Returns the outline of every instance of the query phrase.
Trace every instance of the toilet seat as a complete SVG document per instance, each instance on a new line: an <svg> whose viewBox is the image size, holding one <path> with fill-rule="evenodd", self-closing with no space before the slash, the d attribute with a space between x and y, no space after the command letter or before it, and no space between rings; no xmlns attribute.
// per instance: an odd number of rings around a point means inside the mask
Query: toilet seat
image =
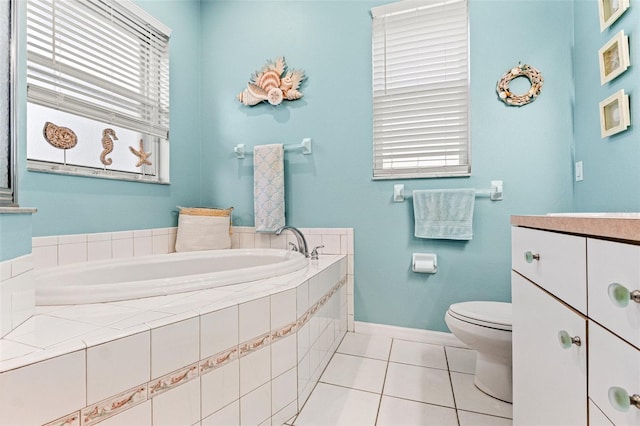
<svg viewBox="0 0 640 426"><path fill-rule="evenodd" d="M448 312L449 315L459 320L480 326L492 328L505 331L512 331L512 308L510 303L483 301L472 301L470 302L463 302L450 305Z"/></svg>

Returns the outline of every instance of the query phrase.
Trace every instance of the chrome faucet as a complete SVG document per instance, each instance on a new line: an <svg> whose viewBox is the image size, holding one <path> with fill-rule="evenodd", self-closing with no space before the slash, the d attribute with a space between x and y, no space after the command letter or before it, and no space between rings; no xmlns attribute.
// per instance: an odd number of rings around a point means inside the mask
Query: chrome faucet
<svg viewBox="0 0 640 426"><path fill-rule="evenodd" d="M285 230L289 230L296 236L298 244L297 249L298 252L302 253L305 257L309 257L308 247L307 242L304 236L301 231L297 228L289 225L285 225L276 230L274 234L279 235Z"/></svg>

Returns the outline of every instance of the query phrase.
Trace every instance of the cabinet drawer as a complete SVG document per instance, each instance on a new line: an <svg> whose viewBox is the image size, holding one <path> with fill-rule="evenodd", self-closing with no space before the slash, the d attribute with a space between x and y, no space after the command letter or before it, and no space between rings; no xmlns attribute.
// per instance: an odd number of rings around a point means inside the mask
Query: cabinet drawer
<svg viewBox="0 0 640 426"><path fill-rule="evenodd" d="M593 239L588 239L587 246L588 268L588 316L612 331L637 347L640 347L640 304L630 299L630 293L636 290L640 291L640 246ZM616 290L610 294L610 290Z"/></svg>
<svg viewBox="0 0 640 426"><path fill-rule="evenodd" d="M640 394L640 351L634 347L593 322L589 320L589 367L589 396L595 403L614 424L619 426L628 425L640 425L640 409L631 405L625 412L615 408L610 401L609 395L611 387L615 387L625 390L629 395Z"/></svg>
<svg viewBox="0 0 640 426"><path fill-rule="evenodd" d="M513 312L512 345L513 367L513 424L521 426L540 426L544 425L583 426L587 425L587 350L586 345L587 333L585 317L548 294L516 273L512 271L512 294ZM571 337L580 337L580 343L562 345L558 334L564 330Z"/></svg>
<svg viewBox="0 0 640 426"><path fill-rule="evenodd" d="M582 313L586 313L586 238L518 227L512 227L512 268Z"/></svg>

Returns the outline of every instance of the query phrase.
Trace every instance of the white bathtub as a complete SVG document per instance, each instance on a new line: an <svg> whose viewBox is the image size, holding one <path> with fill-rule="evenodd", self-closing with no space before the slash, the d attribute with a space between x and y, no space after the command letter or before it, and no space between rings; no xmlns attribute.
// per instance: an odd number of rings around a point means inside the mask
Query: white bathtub
<svg viewBox="0 0 640 426"><path fill-rule="evenodd" d="M284 275L307 267L308 261L302 254L293 251L274 249L230 249L166 254L133 258L89 262L45 269L37 273L35 293L36 305L60 305L98 303L164 295L212 288Z"/></svg>

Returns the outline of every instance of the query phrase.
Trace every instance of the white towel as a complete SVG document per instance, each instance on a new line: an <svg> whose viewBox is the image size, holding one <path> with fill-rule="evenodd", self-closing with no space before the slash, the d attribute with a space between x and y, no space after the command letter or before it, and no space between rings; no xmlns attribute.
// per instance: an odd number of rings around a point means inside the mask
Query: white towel
<svg viewBox="0 0 640 426"><path fill-rule="evenodd" d="M475 196L475 189L450 189L448 190L419 190L413 191L413 197L415 224L415 236L419 238L465 240L471 240L473 235L472 224Z"/></svg>
<svg viewBox="0 0 640 426"><path fill-rule="evenodd" d="M257 232L272 232L285 225L284 175L284 148L282 144L272 144L268 145L254 146L254 200L255 228Z"/></svg>

